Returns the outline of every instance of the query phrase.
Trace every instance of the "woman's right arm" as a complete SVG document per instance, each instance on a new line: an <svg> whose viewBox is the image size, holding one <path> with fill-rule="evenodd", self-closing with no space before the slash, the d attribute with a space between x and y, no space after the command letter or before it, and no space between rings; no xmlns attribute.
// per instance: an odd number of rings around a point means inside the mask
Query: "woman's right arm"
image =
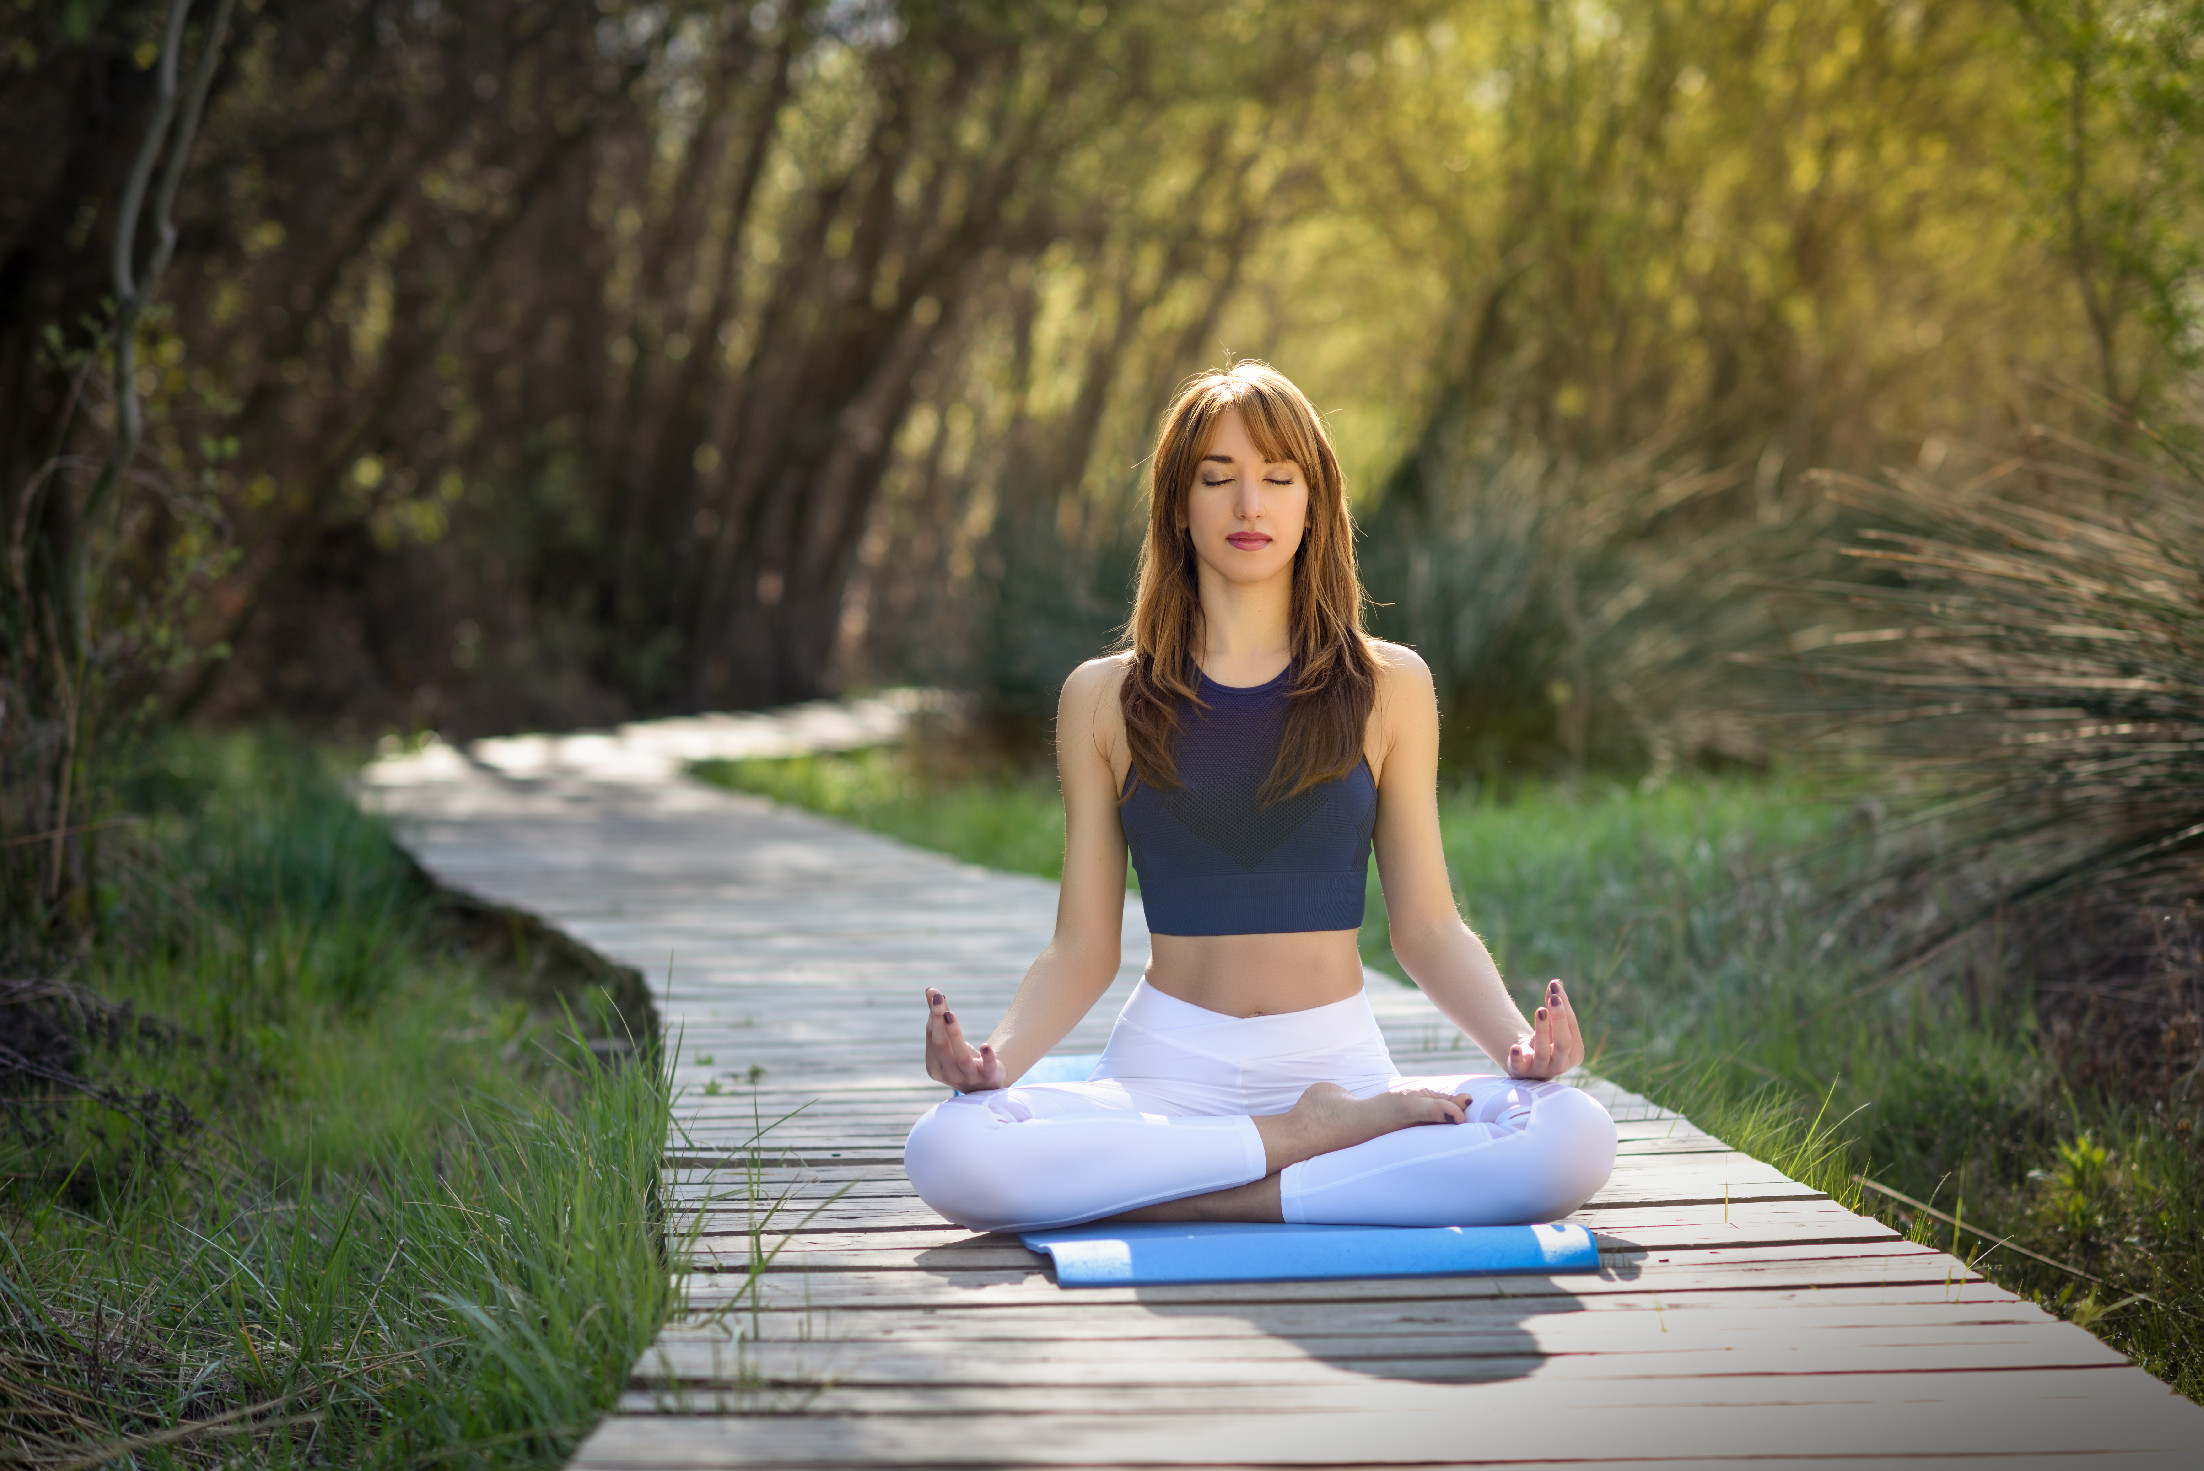
<svg viewBox="0 0 2204 1471"><path fill-rule="evenodd" d="M967 1092L1008 1086L1058 1043L1085 1015L1113 982L1120 965L1127 851L1118 810L1118 759L1124 740L1118 696L1126 665L1122 658L1103 658L1084 663L1068 678L1060 695L1057 728L1057 758L1066 818L1066 849L1055 931L1048 946L1030 967L1005 1016L981 1049L970 1046L945 996L929 989L926 1049L929 1076Z"/></svg>

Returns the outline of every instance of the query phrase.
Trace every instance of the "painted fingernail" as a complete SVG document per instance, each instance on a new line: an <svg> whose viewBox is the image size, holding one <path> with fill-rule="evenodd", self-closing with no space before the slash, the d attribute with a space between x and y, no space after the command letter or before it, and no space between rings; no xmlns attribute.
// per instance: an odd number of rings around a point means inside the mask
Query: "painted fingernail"
<svg viewBox="0 0 2204 1471"><path fill-rule="evenodd" d="M955 1018L953 1013L944 1013L944 1021L950 1023L955 1023Z"/></svg>

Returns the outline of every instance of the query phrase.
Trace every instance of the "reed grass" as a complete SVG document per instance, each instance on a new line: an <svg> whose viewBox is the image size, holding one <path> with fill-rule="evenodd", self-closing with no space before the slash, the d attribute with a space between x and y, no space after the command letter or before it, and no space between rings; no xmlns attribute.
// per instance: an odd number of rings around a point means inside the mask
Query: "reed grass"
<svg viewBox="0 0 2204 1471"><path fill-rule="evenodd" d="M1829 476L1832 493L1863 521L1843 553L1859 575L1820 587L1819 622L1795 636L1810 736L1839 761L1873 760L1905 819L1868 880L1916 900L1885 908L1906 943L1893 959L1936 969L1964 991L2034 1011L2056 1037L2061 1069L2072 1078L2193 1115L2204 1099L2204 953L2197 916L2204 897L2204 532L2203 479L2182 451L2132 424L2098 444L2039 427L2020 453L1991 460L1961 481L1891 470L1881 482Z"/></svg>
<svg viewBox="0 0 2204 1471"><path fill-rule="evenodd" d="M272 742L177 740L157 752L131 779L146 838L104 899L104 937L72 981L159 1024L99 1042L79 1065L128 1094L167 1096L192 1120L163 1137L79 1094L46 1107L41 1138L13 1138L0 1210L0 1430L25 1465L557 1465L619 1391L630 1365L675 1303L655 1195L671 1086L655 1059L606 1068L585 1045L602 1007L549 1015L500 995L494 975L441 924L433 895L317 758Z"/></svg>
<svg viewBox="0 0 2204 1471"><path fill-rule="evenodd" d="M1442 706L1442 771L1483 785L1593 770L1649 770L1662 778L1678 768L1725 762L1765 763L1765 744L1752 725L1723 713L1736 705L1738 665L1721 656L1764 646L1773 632L1764 600L1765 569L1807 536L1805 528L1736 512L1750 476L1743 465L1711 466L1656 439L1592 468L1534 450L1465 444L1443 435L1402 461L1369 517L1361 553L1375 631L1416 648L1431 668Z"/></svg>
<svg viewBox="0 0 2204 1471"><path fill-rule="evenodd" d="M1996 849L1982 904L1961 921L2090 886L2149 898L2162 882L2193 890L2204 858L2204 606L2196 592L2204 561L2204 482L2182 462L2163 468L2045 430L2036 442L2051 452L2012 456L1957 486L1893 470L1885 483L1827 476L1836 496L1873 520L1844 551L1869 575L1838 593L1856 616L1800 634L1823 698L1819 711L1916 780L1953 842L1924 852L1923 862L1948 866L1956 843Z"/></svg>

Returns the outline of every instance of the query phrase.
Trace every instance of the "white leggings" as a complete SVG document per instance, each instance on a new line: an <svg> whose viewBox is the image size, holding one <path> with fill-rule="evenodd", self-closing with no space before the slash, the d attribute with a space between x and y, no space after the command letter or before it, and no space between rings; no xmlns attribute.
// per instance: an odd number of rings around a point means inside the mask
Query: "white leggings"
<svg viewBox="0 0 2204 1471"><path fill-rule="evenodd" d="M1472 1097L1466 1122L1414 1126L1288 1166L1281 1174L1281 1206L1286 1222L1409 1226L1515 1224L1554 1220L1575 1210L1608 1180L1617 1146L1614 1123L1599 1102L1572 1086L1478 1074L1404 1078L1395 1070L1368 1002L1360 995L1304 1011L1237 1019L1174 998L1141 983L1130 998L1089 1081L1009 1087L953 1097L936 1105L914 1126L905 1149L905 1168L920 1197L947 1218L972 1229L1011 1231L1070 1225L1264 1178L1266 1153L1252 1117L1286 1112L1314 1082L1335 1082L1359 1097L1416 1087Z"/></svg>

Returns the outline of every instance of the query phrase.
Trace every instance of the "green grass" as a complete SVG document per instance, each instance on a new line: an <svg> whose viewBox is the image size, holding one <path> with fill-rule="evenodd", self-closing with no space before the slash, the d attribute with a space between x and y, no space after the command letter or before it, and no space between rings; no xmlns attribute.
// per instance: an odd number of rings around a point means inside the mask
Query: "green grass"
<svg viewBox="0 0 2204 1471"><path fill-rule="evenodd" d="M329 768L296 748L239 739L170 741L129 783L130 804L145 818L129 850L110 856L101 938L72 979L159 1025L111 1035L79 1066L128 1097L162 1099L157 1131L89 1100L49 1102L6 1138L0 1310L0 1431L25 1464L63 1464L93 1453L143 1466L557 1465L619 1391L631 1364L673 1306L654 1192L669 1108L667 1081L652 1063L602 1067L577 1034L612 1022L605 1005L585 992L573 1013L552 1015L507 998L378 825L355 812Z"/></svg>
<svg viewBox="0 0 2204 1471"><path fill-rule="evenodd" d="M846 753L788 758L701 762L692 769L707 781L849 821L918 846L988 867L1061 879L1065 821L1054 779L1005 771L943 779L915 767L901 752L875 749Z"/></svg>
<svg viewBox="0 0 2204 1471"><path fill-rule="evenodd" d="M1875 948L1876 916L1844 913L1839 902L1880 836L1873 808L1775 781L1690 779L1649 791L1627 786L1528 786L1501 797L1461 791L1441 801L1448 871L1467 915L1526 1001L1547 975L1567 978L1585 1016L1597 1071L1682 1111L1720 1137L1846 1203L1966 1255L1996 1280L2086 1325L2194 1399L2204 1388L2204 1168L2191 1101L2141 1101L2070 1088L2039 1049L2032 1016L1991 987L1972 1000L1913 980L1894 983ZM720 765L710 777L998 868L1057 877L1062 820L1049 778L931 776L892 751ZM1396 975L1375 876L1361 946L1370 964ZM1963 1233L1860 1187L1862 1174L1965 1221ZM2000 1235L2105 1281L2103 1286L1985 1244Z"/></svg>

